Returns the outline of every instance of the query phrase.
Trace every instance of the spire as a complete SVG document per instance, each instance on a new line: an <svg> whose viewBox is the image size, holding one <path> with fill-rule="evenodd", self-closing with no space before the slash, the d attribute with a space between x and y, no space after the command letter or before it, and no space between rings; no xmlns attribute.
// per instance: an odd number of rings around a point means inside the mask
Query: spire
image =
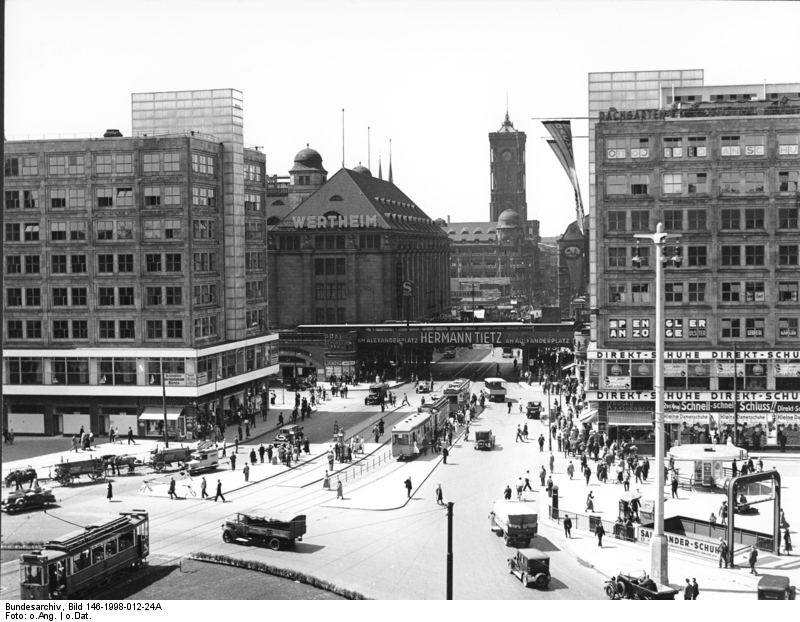
<svg viewBox="0 0 800 622"><path fill-rule="evenodd" d="M392 151L391 146L392 142L390 138L390 159L389 163L388 182L393 183L392 161Z"/></svg>
<svg viewBox="0 0 800 622"><path fill-rule="evenodd" d="M382 176L382 172L381 157L379 153L379 169L378 173L379 179L383 180Z"/></svg>

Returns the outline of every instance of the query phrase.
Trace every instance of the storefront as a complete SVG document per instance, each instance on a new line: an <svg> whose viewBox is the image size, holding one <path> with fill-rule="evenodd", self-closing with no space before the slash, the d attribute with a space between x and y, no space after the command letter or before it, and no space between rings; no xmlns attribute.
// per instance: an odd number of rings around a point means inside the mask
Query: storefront
<svg viewBox="0 0 800 622"><path fill-rule="evenodd" d="M650 456L655 455L655 441L653 421L653 410L646 408L645 404L635 404L609 403L607 407L605 419L608 438L612 441L627 442L636 447L639 454Z"/></svg>
<svg viewBox="0 0 800 622"><path fill-rule="evenodd" d="M166 416L164 407L146 407L143 412L139 415L139 436L148 437L163 438L164 434L164 420L166 417L168 438L178 440L182 440L187 439L187 418L185 413L187 409L179 407L166 406Z"/></svg>

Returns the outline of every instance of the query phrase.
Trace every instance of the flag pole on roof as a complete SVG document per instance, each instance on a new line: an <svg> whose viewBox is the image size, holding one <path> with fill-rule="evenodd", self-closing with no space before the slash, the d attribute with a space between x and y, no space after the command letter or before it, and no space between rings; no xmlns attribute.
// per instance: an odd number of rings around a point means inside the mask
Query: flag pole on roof
<svg viewBox="0 0 800 622"><path fill-rule="evenodd" d="M389 163L388 182L393 183L392 161L392 141L390 138L389 143L390 141L390 159Z"/></svg>
<svg viewBox="0 0 800 622"><path fill-rule="evenodd" d="M379 166L378 176L382 181L382 173L381 156L379 152Z"/></svg>
<svg viewBox="0 0 800 622"><path fill-rule="evenodd" d="M370 130L370 126L368 126L368 164L367 168L371 171L371 149Z"/></svg>

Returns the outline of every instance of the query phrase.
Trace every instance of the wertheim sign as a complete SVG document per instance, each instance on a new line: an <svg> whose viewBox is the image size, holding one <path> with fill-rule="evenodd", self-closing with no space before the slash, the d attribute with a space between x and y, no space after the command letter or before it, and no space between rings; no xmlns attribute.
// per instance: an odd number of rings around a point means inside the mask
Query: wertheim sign
<svg viewBox="0 0 800 622"><path fill-rule="evenodd" d="M335 228L378 228L377 215L365 215L338 216L297 216L292 218L293 224L296 229L312 229Z"/></svg>

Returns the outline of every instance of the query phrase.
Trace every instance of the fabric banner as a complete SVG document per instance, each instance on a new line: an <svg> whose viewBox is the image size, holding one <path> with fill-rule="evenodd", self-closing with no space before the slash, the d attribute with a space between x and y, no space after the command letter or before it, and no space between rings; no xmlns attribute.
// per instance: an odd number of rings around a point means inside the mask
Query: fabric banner
<svg viewBox="0 0 800 622"><path fill-rule="evenodd" d="M571 125L569 121L543 121L543 125L553 137L554 140L548 142L558 158L568 175L573 186L575 194L577 221L579 228L583 232L584 211L574 159L573 140L571 130Z"/></svg>

